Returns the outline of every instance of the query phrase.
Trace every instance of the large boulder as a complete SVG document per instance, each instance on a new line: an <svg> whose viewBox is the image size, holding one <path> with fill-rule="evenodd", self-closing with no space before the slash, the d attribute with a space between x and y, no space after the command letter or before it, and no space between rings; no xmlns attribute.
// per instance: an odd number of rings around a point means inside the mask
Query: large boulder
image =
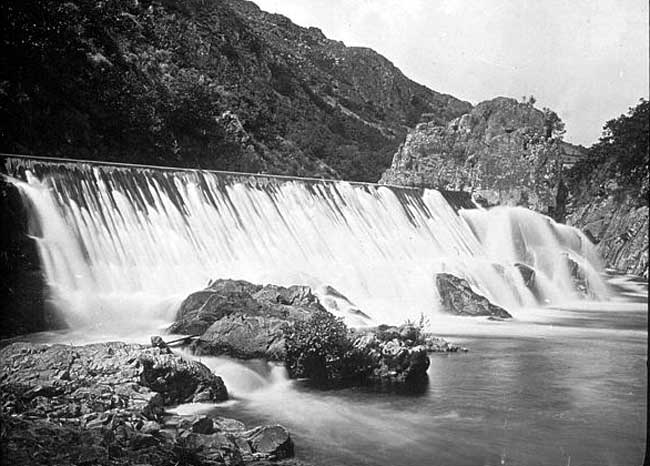
<svg viewBox="0 0 650 466"><path fill-rule="evenodd" d="M259 312L260 304L251 296L263 287L240 280L217 280L205 289L191 294L183 301L177 314L176 320L169 329L169 333L192 334L201 334L216 321L234 312L250 312L255 313Z"/></svg>
<svg viewBox="0 0 650 466"><path fill-rule="evenodd" d="M272 316L282 319L292 320L305 318L315 310L323 310L318 300L309 287L295 285L288 287L273 285L260 286L241 280L220 279L213 282L205 289L191 294L182 303L176 317L176 321L169 328L169 333L192 334L203 334L214 323L233 314L259 316Z"/></svg>
<svg viewBox="0 0 650 466"><path fill-rule="evenodd" d="M440 273L436 275L436 283L441 303L441 310L447 313L464 316L490 316L500 318L511 318L512 316L504 309L492 303L485 297L475 292L466 280L447 273Z"/></svg>
<svg viewBox="0 0 650 466"><path fill-rule="evenodd" d="M284 356L284 328L288 320L271 316L247 315L239 312L227 316L217 321L208 328L191 346L192 351L197 355L210 354L224 354L243 359L262 358L269 360L282 360Z"/></svg>
<svg viewBox="0 0 650 466"><path fill-rule="evenodd" d="M190 348L197 354L209 354L214 355L225 354L245 359L256 358L264 358L270 360L282 360L284 356L284 327L300 320L306 320L315 312L326 312L316 296L309 287L296 285L285 287L274 285L261 286L240 280L216 280L205 289L188 296L179 309L176 322L168 329L172 333L184 333L201 335Z"/></svg>

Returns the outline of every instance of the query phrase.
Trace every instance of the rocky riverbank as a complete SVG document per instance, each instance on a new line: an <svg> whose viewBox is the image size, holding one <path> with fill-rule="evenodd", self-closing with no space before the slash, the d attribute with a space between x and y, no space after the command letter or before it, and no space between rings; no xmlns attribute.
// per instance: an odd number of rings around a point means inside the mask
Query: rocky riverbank
<svg viewBox="0 0 650 466"><path fill-rule="evenodd" d="M15 343L0 350L0 400L2 464L30 465L41 464L70 465L74 464L113 465L142 464L156 465L187 464L214 465L240 465L260 461L285 459L293 455L293 444L289 432L280 425L248 427L236 420L221 417L193 416L168 416L165 409L173 405L189 402L219 402L228 399L228 392L222 380L201 363L185 359L164 349L113 342L80 346Z"/></svg>

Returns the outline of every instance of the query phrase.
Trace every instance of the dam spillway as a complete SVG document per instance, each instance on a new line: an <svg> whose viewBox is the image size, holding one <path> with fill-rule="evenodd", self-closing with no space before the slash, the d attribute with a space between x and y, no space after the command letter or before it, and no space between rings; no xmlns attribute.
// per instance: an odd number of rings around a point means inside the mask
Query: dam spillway
<svg viewBox="0 0 650 466"><path fill-rule="evenodd" d="M4 168L7 177L20 191L29 214L29 234L36 240L51 298L71 325L109 325L113 322L173 318L174 306L187 294L202 288L213 278L229 278L282 285L305 284L317 291L331 286L379 323L397 323L423 315L434 317L439 306L434 274L446 271L464 278L480 293L509 310L578 297L571 280L569 259L580 267L592 293L601 296L606 292L598 276L599 262L589 241L576 229L556 224L551 219L522 209L464 209L463 198L433 190L322 180L60 160L5 157ZM534 269L540 286L536 295L526 286L517 263Z"/></svg>

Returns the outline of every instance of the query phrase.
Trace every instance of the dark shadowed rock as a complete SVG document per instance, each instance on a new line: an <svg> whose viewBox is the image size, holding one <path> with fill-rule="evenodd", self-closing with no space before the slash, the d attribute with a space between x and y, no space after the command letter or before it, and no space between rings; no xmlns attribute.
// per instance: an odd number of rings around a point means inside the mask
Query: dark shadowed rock
<svg viewBox="0 0 650 466"><path fill-rule="evenodd" d="M491 303L487 298L474 292L467 281L450 274L441 273L436 275L436 283L441 301L441 310L444 312L458 315L471 316L493 316L505 318L513 317L507 311L502 308Z"/></svg>

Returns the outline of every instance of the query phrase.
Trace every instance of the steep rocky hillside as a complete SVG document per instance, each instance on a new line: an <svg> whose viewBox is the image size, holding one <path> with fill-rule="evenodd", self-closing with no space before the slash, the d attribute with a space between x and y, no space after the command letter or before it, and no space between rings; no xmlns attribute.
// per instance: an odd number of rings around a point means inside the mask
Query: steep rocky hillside
<svg viewBox="0 0 650 466"><path fill-rule="evenodd" d="M4 26L0 31L3 52L0 63L0 147L1 151L245 171L335 177L376 182L409 128L415 125L423 113L441 124L470 110L470 104L430 90L409 80L385 58L369 49L345 47L343 43L327 39L318 29L298 27L283 16L264 13L252 3L240 0L106 0L39 1L8 0L0 5Z"/></svg>
<svg viewBox="0 0 650 466"><path fill-rule="evenodd" d="M481 103L469 112L443 125L436 122L421 123L410 133L395 155L390 169L385 172L381 179L382 183L431 187L472 192L476 198L488 204L522 205L554 216L561 220L563 216L563 196L567 193L562 180L563 144L558 137L561 128L558 117L553 112L537 110L530 102L522 103L510 98L499 97Z"/></svg>
<svg viewBox="0 0 650 466"><path fill-rule="evenodd" d="M569 172L570 200L567 221L585 231L597 245L607 264L620 271L648 277L648 247L649 209L648 205L650 134L650 103L642 99L637 106L630 109L629 113L607 122L599 142L589 148L587 156L583 161L577 163Z"/></svg>

